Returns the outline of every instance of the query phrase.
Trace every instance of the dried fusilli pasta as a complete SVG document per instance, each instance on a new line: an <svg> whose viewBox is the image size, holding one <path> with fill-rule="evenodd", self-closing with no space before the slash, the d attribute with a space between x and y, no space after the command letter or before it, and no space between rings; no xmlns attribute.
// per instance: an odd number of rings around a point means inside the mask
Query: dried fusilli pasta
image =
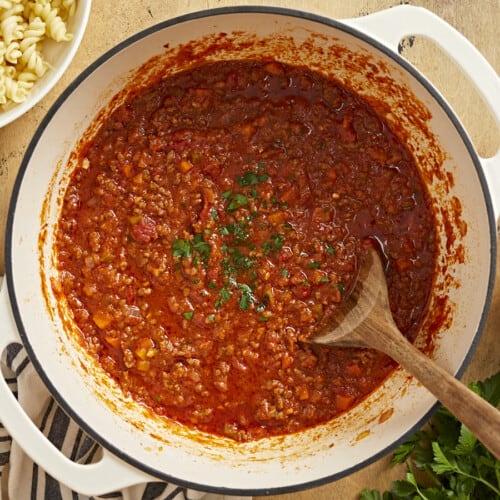
<svg viewBox="0 0 500 500"><path fill-rule="evenodd" d="M68 17L74 14L76 7L76 0L0 0L0 109L6 109L10 106L24 101L28 96L30 90L38 79L44 75L50 66L43 56L42 51L42 43L47 38L60 42L69 41L73 36L67 32L66 22Z"/></svg>

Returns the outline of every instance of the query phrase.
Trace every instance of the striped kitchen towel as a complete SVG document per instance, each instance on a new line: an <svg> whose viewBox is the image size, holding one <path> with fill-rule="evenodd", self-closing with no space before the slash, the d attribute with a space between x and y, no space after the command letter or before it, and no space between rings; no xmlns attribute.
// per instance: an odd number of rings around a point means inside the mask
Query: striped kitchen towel
<svg viewBox="0 0 500 500"><path fill-rule="evenodd" d="M3 375L25 411L38 426L52 443L68 457L79 463L90 463L99 457L100 446L83 432L56 403L39 377L29 359L24 348L19 344L11 344L2 354L0 361ZM0 478L3 486L0 492L0 500L89 500L88 496L74 492L44 472L43 465L34 463L9 436L5 428L0 423ZM219 500L227 498L233 500L237 498L198 492L167 483L158 481L139 485L90 499L147 500Z"/></svg>

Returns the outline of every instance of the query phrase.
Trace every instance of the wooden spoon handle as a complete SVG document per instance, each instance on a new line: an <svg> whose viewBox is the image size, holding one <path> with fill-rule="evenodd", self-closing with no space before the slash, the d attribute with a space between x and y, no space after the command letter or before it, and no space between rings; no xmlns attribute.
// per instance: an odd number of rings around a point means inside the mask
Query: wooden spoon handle
<svg viewBox="0 0 500 500"><path fill-rule="evenodd" d="M459 420L469 429L496 458L500 460L500 411L469 389L436 363L422 353L403 337L403 336L396 328L392 335L378 334L374 331L370 341L371 345L387 354L413 375Z"/></svg>

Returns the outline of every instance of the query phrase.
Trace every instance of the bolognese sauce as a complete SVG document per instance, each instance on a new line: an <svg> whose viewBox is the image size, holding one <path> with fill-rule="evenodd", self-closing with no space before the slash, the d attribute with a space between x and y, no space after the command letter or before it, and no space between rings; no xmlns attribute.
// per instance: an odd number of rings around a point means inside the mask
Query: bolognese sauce
<svg viewBox="0 0 500 500"><path fill-rule="evenodd" d="M387 259L387 275L391 307L397 325L410 340L416 335L432 284L436 251L434 217L429 197L408 150L367 102L335 81L305 68L282 64L272 60L209 62L166 78L133 95L106 119L95 136L81 148L79 164L72 174L65 196L58 225L56 247L61 286L86 348L126 394L161 415L198 429L242 441L295 432L328 421L360 402L390 374L395 364L385 355L368 349L313 347L303 340L327 325L354 281L365 238L376 238Z"/></svg>

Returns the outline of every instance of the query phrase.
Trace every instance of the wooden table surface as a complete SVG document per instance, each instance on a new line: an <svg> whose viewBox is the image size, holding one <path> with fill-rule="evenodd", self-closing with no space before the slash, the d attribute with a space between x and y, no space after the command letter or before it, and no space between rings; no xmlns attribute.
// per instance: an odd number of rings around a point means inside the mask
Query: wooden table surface
<svg viewBox="0 0 500 500"><path fill-rule="evenodd" d="M0 130L0 275L4 270L4 237L8 204L14 180L25 150L39 122L60 93L79 73L105 51L132 34L156 23L175 16L202 9L232 5L272 5L304 10L338 19L361 16L386 8L405 3L426 7L444 19L457 29L477 47L499 73L500 55L497 38L500 21L500 0L435 0L405 1L383 0L283 0L263 1L193 0L187 1L167 0L94 0L87 30L76 57L60 81L48 96L34 108L16 121ZM418 37L410 44L406 44L403 54L431 80L453 107L468 131L478 152L483 156L490 156L499 149L500 137L498 128L467 79L447 57L428 40ZM359 471L338 481L312 490L279 496L279 500L332 499L356 499L363 488L389 488L391 480L405 473L401 468L390 468L388 456ZM500 346L497 329L500 324L500 290L497 285L486 327L473 359L462 380L467 381L485 378L500 369Z"/></svg>

